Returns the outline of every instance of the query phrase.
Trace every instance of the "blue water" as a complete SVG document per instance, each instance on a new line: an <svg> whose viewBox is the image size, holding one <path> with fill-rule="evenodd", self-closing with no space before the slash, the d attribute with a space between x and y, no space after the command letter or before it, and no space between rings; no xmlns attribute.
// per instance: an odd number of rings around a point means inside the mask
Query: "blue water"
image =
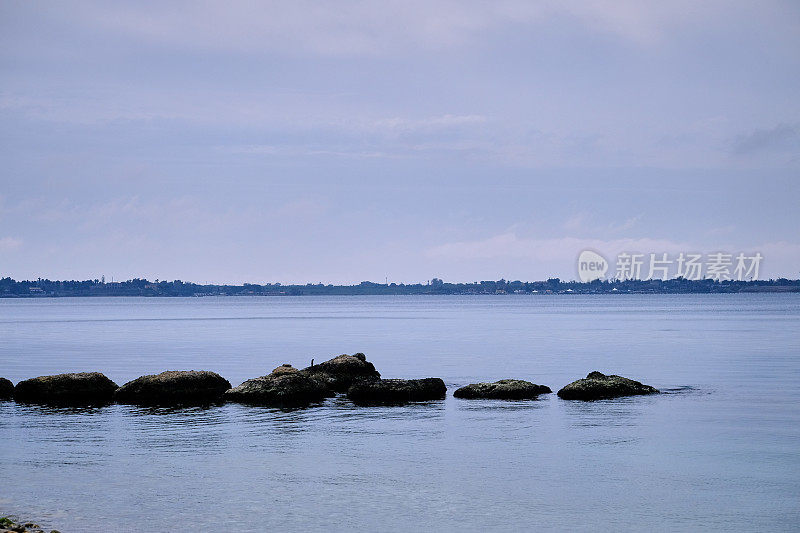
<svg viewBox="0 0 800 533"><path fill-rule="evenodd" d="M287 362L299 367L342 353L364 352L385 377L442 377L449 387L447 400L401 407L357 408L341 397L317 407L287 411L230 404L206 409L149 409L118 405L88 409L55 409L0 402L0 513L17 513L63 531L196 531L337 530L424 531L615 530L796 531L800 520L800 294L742 295L483 296L397 297L278 297L167 299L115 298L0 300L0 375L15 381L33 376L72 371L101 371L119 384L141 375L169 369L212 369L237 384ZM528 402L470 401L453 399L452 390L466 383L515 377L557 388L594 370L630 376L669 392L661 395L587 403L561 401L553 394Z"/></svg>

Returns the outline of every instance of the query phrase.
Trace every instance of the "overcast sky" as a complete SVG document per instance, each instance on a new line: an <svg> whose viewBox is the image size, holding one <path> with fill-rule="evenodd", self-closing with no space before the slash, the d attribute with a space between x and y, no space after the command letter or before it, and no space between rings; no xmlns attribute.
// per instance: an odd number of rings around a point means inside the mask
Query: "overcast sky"
<svg viewBox="0 0 800 533"><path fill-rule="evenodd" d="M575 257L587 246L610 256L622 250L648 252L762 252L762 277L800 276L800 2L685 2L529 2L153 2L37 2L1 0L0 13L0 277L65 279L146 277L204 282L330 282L451 280L576 278Z"/></svg>

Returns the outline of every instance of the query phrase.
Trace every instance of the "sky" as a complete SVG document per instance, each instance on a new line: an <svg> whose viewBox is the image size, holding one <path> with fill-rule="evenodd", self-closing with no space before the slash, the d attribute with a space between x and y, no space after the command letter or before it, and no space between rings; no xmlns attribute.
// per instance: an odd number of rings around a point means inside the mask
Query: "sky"
<svg viewBox="0 0 800 533"><path fill-rule="evenodd" d="M447 281L577 279L576 258L584 248L609 256L622 252L762 253L761 277L800 277L800 4L795 1L588 1L571 3L522 1L242 2L37 2L2 0L0 4L0 275L21 279L179 279L197 282L308 283L419 282L438 277Z"/></svg>

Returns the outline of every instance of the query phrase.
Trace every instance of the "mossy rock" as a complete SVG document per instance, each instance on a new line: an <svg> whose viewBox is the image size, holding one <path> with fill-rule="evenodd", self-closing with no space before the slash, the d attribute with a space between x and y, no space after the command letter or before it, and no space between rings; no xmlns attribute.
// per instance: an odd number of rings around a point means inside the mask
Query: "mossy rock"
<svg viewBox="0 0 800 533"><path fill-rule="evenodd" d="M87 372L85 373L71 373L36 377L19 382L14 389L14 397L18 402L63 405L100 405L110 403L118 385L101 373L97 372Z"/></svg>
<svg viewBox="0 0 800 533"><path fill-rule="evenodd" d="M440 400L446 397L446 386L441 378L407 379L387 379L367 380L354 383L348 390L347 395L350 400L360 405L397 404L420 401Z"/></svg>
<svg viewBox="0 0 800 533"><path fill-rule="evenodd" d="M533 399L542 394L553 392L549 387L532 383L528 381L513 379L505 379L490 383L476 383L465 386L458 389L454 392L454 397L464 399L491 399L514 400Z"/></svg>
<svg viewBox="0 0 800 533"><path fill-rule="evenodd" d="M380 379L380 374L372 363L366 360L366 356L362 352L351 355L343 354L324 362L305 368L302 372L322 378L327 382L329 388L337 392L346 392L350 386L359 381Z"/></svg>
<svg viewBox="0 0 800 533"><path fill-rule="evenodd" d="M244 382L240 385L227 391L224 396L226 400L234 402L279 407L302 407L321 401L325 398L333 395L325 380L313 375L298 371L287 371L285 367L278 367L269 375L251 379Z"/></svg>
<svg viewBox="0 0 800 533"><path fill-rule="evenodd" d="M634 380L616 375L606 375L596 371L588 374L586 378L577 380L563 387L557 394L560 398L568 400L579 400L588 401L638 395L646 395L660 393L657 389Z"/></svg>
<svg viewBox="0 0 800 533"><path fill-rule="evenodd" d="M121 403L141 405L204 405L220 402L225 391L231 388L231 384L218 374L208 371L168 371L155 375L148 375L137 378L125 384L116 391L114 399Z"/></svg>

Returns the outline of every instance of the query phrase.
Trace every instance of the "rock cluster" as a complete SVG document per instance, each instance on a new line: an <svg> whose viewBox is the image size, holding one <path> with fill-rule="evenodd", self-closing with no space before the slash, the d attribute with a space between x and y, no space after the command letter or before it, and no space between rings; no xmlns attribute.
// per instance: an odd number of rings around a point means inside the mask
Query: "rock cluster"
<svg viewBox="0 0 800 533"><path fill-rule="evenodd" d="M232 387L229 382L218 374L208 371L193 371L168 371L155 375L146 375L135 379L125 384L116 391L113 398L120 403L143 405L200 405L216 403L222 400L223 394Z"/></svg>
<svg viewBox="0 0 800 533"><path fill-rule="evenodd" d="M287 363L273 369L270 374L248 380L233 389L229 382L218 374L208 371L168 371L155 375L141 376L119 387L102 373L76 373L42 376L22 381L15 386L7 379L0 378L0 400L15 399L20 402L62 405L101 405L113 402L140 405L206 405L226 401L282 407L300 407L319 402L340 392L345 392L348 398L358 405L394 404L445 399L447 389L441 378L409 379L381 379L380 374L361 352L351 355L343 354L321 363L299 370ZM621 376L603 374L596 371L563 387L557 394L561 399L585 401L659 393L655 388ZM457 389L453 397L464 399L491 399L514 400L532 399L552 391L549 387L517 379L504 379L491 383L473 383Z"/></svg>
<svg viewBox="0 0 800 533"><path fill-rule="evenodd" d="M514 400L533 399L542 394L553 392L549 387L532 383L528 381L513 379L505 379L492 383L477 383L468 385L457 389L454 393L454 397L465 399L491 399Z"/></svg>
<svg viewBox="0 0 800 533"><path fill-rule="evenodd" d="M577 380L560 389L557 394L560 398L568 400L580 400L587 401L635 395L657 394L659 391L653 387L618 375L606 375L595 371L588 374L586 378Z"/></svg>

